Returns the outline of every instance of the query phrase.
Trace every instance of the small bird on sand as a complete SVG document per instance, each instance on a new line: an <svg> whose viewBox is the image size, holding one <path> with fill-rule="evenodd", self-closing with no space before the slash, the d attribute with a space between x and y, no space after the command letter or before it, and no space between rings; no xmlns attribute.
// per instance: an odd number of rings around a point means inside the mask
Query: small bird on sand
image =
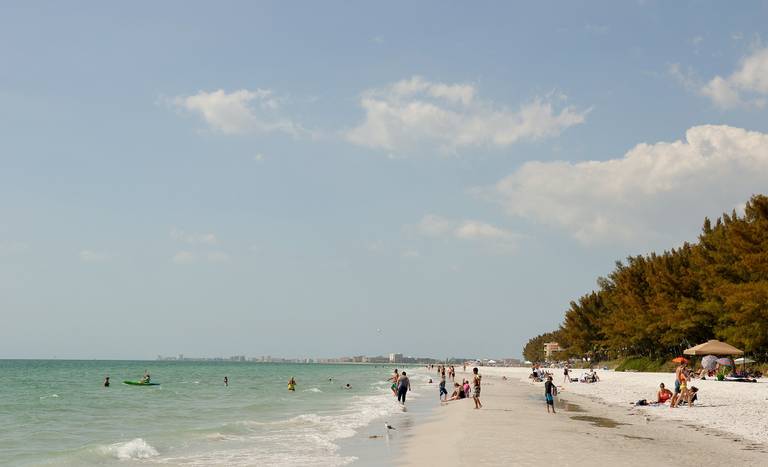
<svg viewBox="0 0 768 467"><path fill-rule="evenodd" d="M387 423L385 423L385 427L389 430L395 430L396 432L396 428L395 428L389 424Z"/></svg>

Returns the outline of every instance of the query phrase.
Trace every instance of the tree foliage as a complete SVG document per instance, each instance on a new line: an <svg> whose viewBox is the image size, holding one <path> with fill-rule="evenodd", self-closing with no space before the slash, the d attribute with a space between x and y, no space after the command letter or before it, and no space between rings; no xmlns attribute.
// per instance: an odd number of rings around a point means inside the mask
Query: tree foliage
<svg viewBox="0 0 768 467"><path fill-rule="evenodd" d="M577 356L597 355L617 357L638 356L657 358L680 353L685 348L713 338L724 340L765 361L768 357L768 197L756 194L746 205L744 215L725 214L714 223L706 219L697 243L689 244L662 253L630 257L624 262L617 262L615 268L607 277L598 279L598 289L572 301L558 330L532 338L524 348L524 358L533 361L543 361L543 343L552 340L566 346L570 355Z"/></svg>

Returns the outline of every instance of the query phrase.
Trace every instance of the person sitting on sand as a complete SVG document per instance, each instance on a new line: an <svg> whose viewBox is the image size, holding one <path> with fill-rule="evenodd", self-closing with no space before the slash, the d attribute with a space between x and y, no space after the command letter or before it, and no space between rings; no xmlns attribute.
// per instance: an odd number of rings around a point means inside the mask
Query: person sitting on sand
<svg viewBox="0 0 768 467"><path fill-rule="evenodd" d="M659 390L657 393L657 403L662 404L671 399L673 396L673 392L665 387L664 383L660 383Z"/></svg>
<svg viewBox="0 0 768 467"><path fill-rule="evenodd" d="M453 401L465 398L465 395L462 386L458 383L454 383L454 390L450 398L448 398L444 401Z"/></svg>
<svg viewBox="0 0 768 467"><path fill-rule="evenodd" d="M692 387L686 391L685 399L680 401L678 405L687 404L689 408L692 407L697 399L698 388L694 386L690 386Z"/></svg>

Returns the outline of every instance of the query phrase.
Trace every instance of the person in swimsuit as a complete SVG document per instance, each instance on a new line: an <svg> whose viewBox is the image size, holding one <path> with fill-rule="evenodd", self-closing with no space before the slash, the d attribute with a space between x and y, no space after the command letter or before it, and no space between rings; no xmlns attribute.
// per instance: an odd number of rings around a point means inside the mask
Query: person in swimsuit
<svg viewBox="0 0 768 467"><path fill-rule="evenodd" d="M110 385L110 377L108 376L106 376L104 381L103 383L103 387L109 387Z"/></svg>
<svg viewBox="0 0 768 467"><path fill-rule="evenodd" d="M675 379L674 394L671 400L671 408L675 407L680 401L682 396L681 393L681 382L685 379L685 375L686 363L682 362L675 370Z"/></svg>
<svg viewBox="0 0 768 467"><path fill-rule="evenodd" d="M291 391L295 391L296 382L294 378L295 377L291 377L288 383L288 390Z"/></svg>
<svg viewBox="0 0 768 467"><path fill-rule="evenodd" d="M554 401L554 397L557 391L556 387L552 381L552 377L548 375L546 382L544 383L547 412L550 413L550 406L554 415L555 412Z"/></svg>
<svg viewBox="0 0 768 467"><path fill-rule="evenodd" d="M664 383L660 383L660 388L658 392L657 393L657 403L662 404L663 404L668 400L670 400L673 396L673 395L672 391L671 391L665 387Z"/></svg>
<svg viewBox="0 0 768 467"><path fill-rule="evenodd" d="M228 378L226 375L224 378L224 383L227 388L228 386Z"/></svg>
<svg viewBox="0 0 768 467"><path fill-rule="evenodd" d="M393 395L397 396L398 388L398 383L400 376L397 368L396 368L392 377L387 380L392 381L391 389L393 393Z"/></svg>
<svg viewBox="0 0 768 467"><path fill-rule="evenodd" d="M564 383L566 383L570 382L569 379L569 370L567 366L565 366L563 371L564 377Z"/></svg>
<svg viewBox="0 0 768 467"><path fill-rule="evenodd" d="M477 367L473 368L473 369L473 382L474 388L473 397L475 404L475 409L479 409L483 407L480 401L481 385L481 376Z"/></svg>

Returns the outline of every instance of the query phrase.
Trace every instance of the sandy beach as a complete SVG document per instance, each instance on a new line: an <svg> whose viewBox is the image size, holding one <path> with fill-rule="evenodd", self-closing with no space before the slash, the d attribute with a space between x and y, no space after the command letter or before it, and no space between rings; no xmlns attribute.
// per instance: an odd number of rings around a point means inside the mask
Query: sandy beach
<svg viewBox="0 0 768 467"><path fill-rule="evenodd" d="M474 410L472 400L465 400L441 404L428 421L415 427L405 442L401 465L540 465L543 461L560 465L723 465L767 465L768 453L765 443L765 399L768 389L767 383L748 384L701 381L701 407L673 409L666 407L634 408L629 402L652 397L659 382L672 380L671 374L600 372L601 382L596 384L568 383L558 397L556 415L547 414L543 398L543 384L528 382L526 368L483 368L483 410ZM555 369L555 382L562 387L562 373ZM459 373L457 379L469 376Z"/></svg>

